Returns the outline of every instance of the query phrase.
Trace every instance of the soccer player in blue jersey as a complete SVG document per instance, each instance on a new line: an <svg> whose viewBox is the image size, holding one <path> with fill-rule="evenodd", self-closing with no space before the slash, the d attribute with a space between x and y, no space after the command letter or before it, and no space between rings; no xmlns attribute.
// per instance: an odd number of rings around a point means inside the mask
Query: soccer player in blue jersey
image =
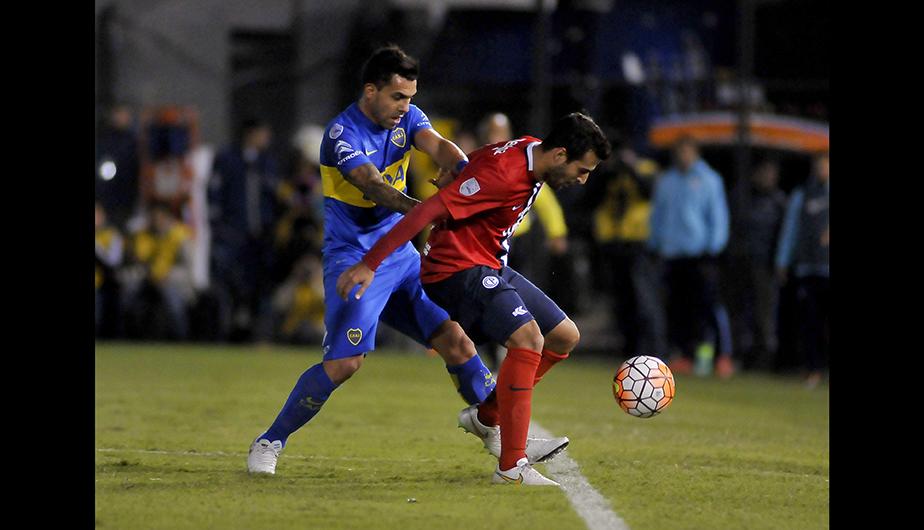
<svg viewBox="0 0 924 530"><path fill-rule="evenodd" d="M362 67L362 96L328 124L321 146L321 168L325 207L323 259L326 312L322 362L304 371L272 425L252 442L248 458L249 472L274 474L278 457L289 436L315 416L334 390L359 369L366 354L374 349L376 329L379 319L440 354L460 395L470 406L481 402L494 390L495 378L477 355L474 345L456 321L450 320L447 312L428 299L420 283L420 255L409 242L380 264L375 283L360 300L343 301L335 292L339 274L355 263L419 201L406 195L406 174L412 145L430 156L441 169L441 183L458 174L468 161L464 152L433 129L426 114L410 102L417 92L418 63L395 45L377 49ZM533 460L541 460L562 444L553 440L530 440L528 450ZM487 448L495 440L483 440Z"/></svg>

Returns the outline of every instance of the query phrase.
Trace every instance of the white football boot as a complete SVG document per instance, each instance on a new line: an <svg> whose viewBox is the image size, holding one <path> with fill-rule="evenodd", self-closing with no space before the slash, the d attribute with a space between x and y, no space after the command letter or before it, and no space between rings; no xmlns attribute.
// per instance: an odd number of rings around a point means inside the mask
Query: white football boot
<svg viewBox="0 0 924 530"><path fill-rule="evenodd" d="M254 441L250 448L247 461L248 465L248 471L251 473L256 473L275 474L275 470L278 458L283 448L280 439L272 442L265 438L261 438Z"/></svg>
<svg viewBox="0 0 924 530"><path fill-rule="evenodd" d="M560 484L545 477L537 471L533 469L526 458L521 458L517 463L517 465L509 470L503 471L497 467L492 477L492 483L496 484L513 485L540 486L560 486Z"/></svg>
<svg viewBox="0 0 924 530"><path fill-rule="evenodd" d="M500 430L499 426L490 427L482 424L478 419L477 414L478 410L477 405L472 405L460 412L458 421L459 427L481 439L488 452L497 458L500 458L501 448ZM529 464L546 462L550 460L566 448L570 441L566 436L552 439L538 438L527 438L526 452Z"/></svg>

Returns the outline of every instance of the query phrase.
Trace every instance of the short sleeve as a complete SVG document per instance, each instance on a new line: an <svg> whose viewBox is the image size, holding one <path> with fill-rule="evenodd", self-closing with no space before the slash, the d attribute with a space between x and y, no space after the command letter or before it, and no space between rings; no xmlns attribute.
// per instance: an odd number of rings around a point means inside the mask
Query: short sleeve
<svg viewBox="0 0 924 530"><path fill-rule="evenodd" d="M509 187L505 182L499 170L499 166L490 159L483 158L467 165L459 177L448 186L439 191L440 197L454 219L459 220L464 219L485 211L507 205L511 195Z"/></svg>
<svg viewBox="0 0 924 530"><path fill-rule="evenodd" d="M362 142L350 126L346 126L339 123L334 123L325 134L321 147L321 164L337 168L344 176L357 167L371 162L362 149Z"/></svg>
<svg viewBox="0 0 924 530"><path fill-rule="evenodd" d="M428 117L423 111L414 105L411 104L408 119L408 136L412 141L412 145L417 132L426 129L431 129L432 126Z"/></svg>

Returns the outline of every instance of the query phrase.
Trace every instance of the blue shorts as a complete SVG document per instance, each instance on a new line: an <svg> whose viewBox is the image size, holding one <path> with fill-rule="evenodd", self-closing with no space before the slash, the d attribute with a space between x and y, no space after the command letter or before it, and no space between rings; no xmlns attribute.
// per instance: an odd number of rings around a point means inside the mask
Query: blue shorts
<svg viewBox="0 0 924 530"><path fill-rule="evenodd" d="M512 333L534 319L544 336L566 318L566 314L547 296L531 282L510 267L503 267L499 271L486 266L478 266L457 273L444 280L423 285L425 290L432 300L447 310L451 318L459 323L468 336L478 345L491 341L503 346Z"/></svg>
<svg viewBox="0 0 924 530"><path fill-rule="evenodd" d="M337 279L342 272L360 260L360 254L337 254L324 256L325 324L327 330L322 344L324 360L334 360L363 354L375 349L375 337L379 319L428 348L428 340L442 323L449 319L448 313L429 299L423 290L420 281L420 258L416 251L402 256L393 256L379 267L370 286L359 300L354 299L355 288L346 301L339 297L336 290Z"/></svg>

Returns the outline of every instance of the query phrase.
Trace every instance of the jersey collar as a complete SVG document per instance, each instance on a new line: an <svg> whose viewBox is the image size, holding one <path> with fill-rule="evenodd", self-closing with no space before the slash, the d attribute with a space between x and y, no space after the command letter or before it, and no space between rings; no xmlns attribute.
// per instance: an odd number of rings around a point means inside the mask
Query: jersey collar
<svg viewBox="0 0 924 530"><path fill-rule="evenodd" d="M527 165L528 175L535 180L535 177L533 171L533 148L537 145L541 144L540 140L529 144L528 144L525 150L527 158Z"/></svg>

